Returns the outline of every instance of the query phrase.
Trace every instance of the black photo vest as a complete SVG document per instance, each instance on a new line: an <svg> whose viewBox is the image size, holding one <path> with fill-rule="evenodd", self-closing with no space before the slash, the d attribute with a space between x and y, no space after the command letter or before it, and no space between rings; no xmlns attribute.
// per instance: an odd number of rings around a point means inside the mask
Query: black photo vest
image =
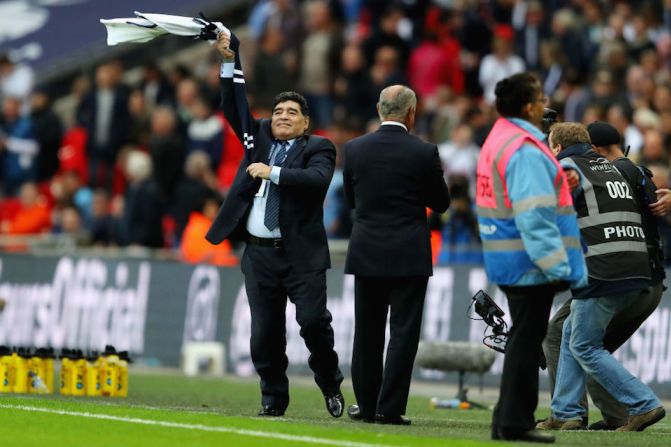
<svg viewBox="0 0 671 447"><path fill-rule="evenodd" d="M565 167L569 166L578 170L582 177L580 192L574 199L581 235L588 247L585 257L590 278L607 281L633 279L650 279L650 273L646 243L640 215L633 198L633 192L629 184L609 162L606 158L589 149L562 159L561 164Z"/></svg>

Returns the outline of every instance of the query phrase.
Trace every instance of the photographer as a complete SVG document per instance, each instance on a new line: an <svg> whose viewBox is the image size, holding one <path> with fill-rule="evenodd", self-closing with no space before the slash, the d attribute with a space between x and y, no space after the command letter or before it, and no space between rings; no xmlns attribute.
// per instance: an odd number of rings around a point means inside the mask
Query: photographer
<svg viewBox="0 0 671 447"><path fill-rule="evenodd" d="M546 145L540 128L546 101L539 82L532 74L521 73L502 80L496 86L496 107L500 116L482 147L477 169L476 203L486 271L490 281L498 284L507 296L512 321L503 368L499 400L494 412L491 438L546 443L554 442L554 437L534 429L534 413L538 400L538 371L542 340L545 335L553 298L558 289L586 282L586 269L581 249L579 229L565 174L557 161Z"/></svg>
<svg viewBox="0 0 671 447"><path fill-rule="evenodd" d="M607 390L612 397L627 407L629 416L626 424L617 431L641 431L664 417L665 411L651 389L627 371L604 347L606 328L615 314L636 303L642 291L647 290L650 277L645 237L640 216L632 195L632 189L611 163L593 150L587 129L579 123L561 123L553 126L548 141L563 167L575 170L580 175L580 185L573 192L582 237L587 246L586 260L589 272L588 286L573 289L570 310L562 329L561 342L555 387L551 405L552 415L546 420L538 423L537 428L547 430L567 430L584 429L588 409L581 402L584 396L586 377L590 375Z"/></svg>
<svg viewBox="0 0 671 447"><path fill-rule="evenodd" d="M655 309L659 303L664 287L663 282L665 275L659 234L650 205L656 202L656 188L648 171L644 168L640 169L624 155L621 146L621 136L616 128L605 122L594 122L586 127L595 152L609 160L627 182L641 218L641 224L645 236L651 275L649 286L641 292L633 304L615 315L606 330L604 337L604 348L612 353L620 347L630 337ZM613 430L627 424L629 417L628 409L616 400L592 378L588 376L586 386L594 402L601 412L604 419L589 426L590 430ZM555 314L549 324L548 331L543 347L547 362L551 388L553 390L562 336L562 327L569 314L572 300L568 300ZM586 408L586 395L582 398L581 405Z"/></svg>

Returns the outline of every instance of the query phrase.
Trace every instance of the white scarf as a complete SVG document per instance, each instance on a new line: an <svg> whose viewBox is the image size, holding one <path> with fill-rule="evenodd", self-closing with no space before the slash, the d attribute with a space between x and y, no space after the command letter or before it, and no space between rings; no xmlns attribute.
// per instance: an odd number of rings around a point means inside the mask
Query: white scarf
<svg viewBox="0 0 671 447"><path fill-rule="evenodd" d="M100 19L100 22L107 28L107 44L111 46L121 43L134 42L147 42L160 35L169 34L192 37L201 37L213 44L216 40L214 29L220 32L226 32L230 37L230 31L220 22L209 22L204 19L162 14L144 13L135 11L136 17L130 18ZM207 30L211 32L206 34Z"/></svg>

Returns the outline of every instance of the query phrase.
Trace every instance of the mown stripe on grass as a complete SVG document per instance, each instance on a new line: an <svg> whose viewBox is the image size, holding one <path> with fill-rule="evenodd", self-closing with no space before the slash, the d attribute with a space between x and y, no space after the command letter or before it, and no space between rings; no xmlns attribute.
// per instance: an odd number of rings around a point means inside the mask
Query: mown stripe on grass
<svg viewBox="0 0 671 447"><path fill-rule="evenodd" d="M19 405L0 404L0 409L4 409L46 413L60 415L105 420L153 426L210 432L215 432L233 434L244 436L266 438L312 444L327 445L339 447L394 447L391 445L375 444L333 439L285 434L276 432L271 432L224 427L172 422L138 418L116 416L98 413L83 412L79 412L38 407Z"/></svg>

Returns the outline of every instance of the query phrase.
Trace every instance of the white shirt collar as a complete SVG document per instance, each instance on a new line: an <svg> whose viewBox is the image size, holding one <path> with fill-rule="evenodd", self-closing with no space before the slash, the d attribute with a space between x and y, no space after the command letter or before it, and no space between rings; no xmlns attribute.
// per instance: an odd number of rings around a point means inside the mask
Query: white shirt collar
<svg viewBox="0 0 671 447"><path fill-rule="evenodd" d="M297 138L292 138L294 139L286 140L276 140L276 142L281 143L285 143L286 145L286 149L289 150L293 145Z"/></svg>
<svg viewBox="0 0 671 447"><path fill-rule="evenodd" d="M394 121L383 121L381 124L381 126L388 125L393 125L401 127L407 131L408 131L408 129L406 125L400 122Z"/></svg>

